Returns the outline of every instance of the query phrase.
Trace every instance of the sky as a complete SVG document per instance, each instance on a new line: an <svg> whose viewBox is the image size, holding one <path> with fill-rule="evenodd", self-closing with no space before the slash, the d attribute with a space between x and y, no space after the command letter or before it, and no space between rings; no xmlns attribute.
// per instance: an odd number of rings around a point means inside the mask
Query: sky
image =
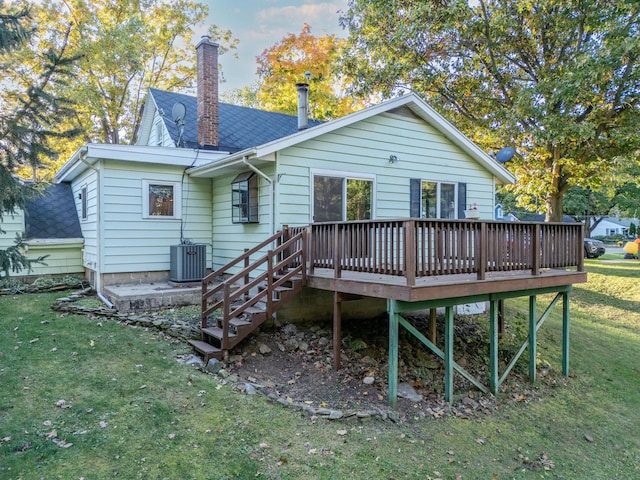
<svg viewBox="0 0 640 480"><path fill-rule="evenodd" d="M299 35L302 30L302 26L305 22L311 26L311 33L315 35L334 34L340 37L346 37L346 32L338 25L339 11L347 9L347 0L200 0L210 6L208 24L212 23L224 30L230 30L239 41L236 51L238 58L233 58L233 51L220 56L219 60L226 83L221 83L219 89L221 94L234 89L250 85L256 81L256 57L260 55L264 49L272 46L290 33ZM196 42L200 39L198 34Z"/></svg>

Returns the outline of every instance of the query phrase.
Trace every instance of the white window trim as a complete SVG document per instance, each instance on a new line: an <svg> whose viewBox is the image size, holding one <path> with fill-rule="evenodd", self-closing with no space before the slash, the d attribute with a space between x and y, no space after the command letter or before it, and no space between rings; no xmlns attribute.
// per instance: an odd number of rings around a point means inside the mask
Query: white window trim
<svg viewBox="0 0 640 480"><path fill-rule="evenodd" d="M88 186L85 184L81 186L79 194L80 194L80 213L81 221L85 222L88 221L89 216L88 209L89 211L88 198Z"/></svg>
<svg viewBox="0 0 640 480"><path fill-rule="evenodd" d="M142 179L142 196L143 218L146 219L158 220L177 219L181 219L182 209L182 201L181 182L173 182ZM174 214L173 216L151 215L149 213L149 186L152 185L173 186L173 206Z"/></svg>
<svg viewBox="0 0 640 480"><path fill-rule="evenodd" d="M372 213L371 211L372 220L377 218L377 207L376 194L377 190L376 179L376 174L371 174L336 170L314 169L310 169L310 182L309 186L310 190L310 198L309 213L310 223L313 223L313 218L315 201L314 188L314 176L322 176L338 178L342 178L346 180L371 180L373 184L372 187ZM342 218L345 219L347 214L346 202L343 202L342 209ZM344 182L343 189L343 196L346 197L346 182Z"/></svg>
<svg viewBox="0 0 640 480"><path fill-rule="evenodd" d="M454 215L453 219L457 219L459 202L458 195L458 182L445 181L441 181L425 179L421 179L420 198L420 212L423 218L431 218L429 217L425 217L425 212L423 212L422 184L426 182L427 183L435 183L437 187L436 188L436 214L439 215L441 212L441 185L445 184L454 186L454 200L455 204ZM436 219L442 219L442 217L438 216L437 215Z"/></svg>

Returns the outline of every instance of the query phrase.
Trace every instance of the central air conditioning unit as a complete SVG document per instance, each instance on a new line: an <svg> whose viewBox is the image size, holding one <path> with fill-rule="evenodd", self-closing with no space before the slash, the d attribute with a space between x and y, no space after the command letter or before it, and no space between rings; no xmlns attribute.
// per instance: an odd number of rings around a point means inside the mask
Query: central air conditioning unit
<svg viewBox="0 0 640 480"><path fill-rule="evenodd" d="M178 283L189 282L199 282L205 277L206 269L206 244L181 244L170 246L170 281Z"/></svg>

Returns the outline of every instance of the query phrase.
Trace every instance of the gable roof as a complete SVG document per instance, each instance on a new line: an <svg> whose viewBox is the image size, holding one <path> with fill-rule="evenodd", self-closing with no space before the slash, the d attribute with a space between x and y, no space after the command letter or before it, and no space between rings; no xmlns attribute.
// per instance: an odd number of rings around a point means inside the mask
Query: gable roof
<svg viewBox="0 0 640 480"><path fill-rule="evenodd" d="M233 153L270 142L297 132L298 128L298 121L297 116L261 110L224 103L219 103L219 145L218 150ZM198 148L197 135L197 99L193 96L149 88L149 97L160 114L165 126L175 145L187 148ZM178 127L171 116L174 105L179 102L185 106L186 114L184 120L183 136L181 140ZM309 120L309 127L321 124L319 121ZM149 107L148 101L144 109Z"/></svg>
<svg viewBox="0 0 640 480"><path fill-rule="evenodd" d="M334 131L380 114L407 107L417 116L441 133L464 152L494 175L497 181L504 184L515 183L516 179L508 170L485 152L431 107L415 93L409 93L328 122L320 124L306 130L296 131L290 135L275 139L269 142L253 146L237 152L206 165L189 169L188 174L195 176L209 176L217 170L245 162L251 159L269 158L274 153L283 149Z"/></svg>
<svg viewBox="0 0 640 480"><path fill-rule="evenodd" d="M28 202L25 208L25 239L58 239L83 238L70 184L60 183L49 185L45 190L44 194Z"/></svg>

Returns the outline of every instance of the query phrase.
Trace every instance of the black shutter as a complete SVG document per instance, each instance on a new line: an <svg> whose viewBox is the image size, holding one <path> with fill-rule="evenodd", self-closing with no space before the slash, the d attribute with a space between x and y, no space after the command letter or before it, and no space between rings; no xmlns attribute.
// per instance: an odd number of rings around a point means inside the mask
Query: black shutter
<svg viewBox="0 0 640 480"><path fill-rule="evenodd" d="M458 212L457 219L464 219L465 215L464 211L467 207L466 206L467 202L466 191L466 183L458 183Z"/></svg>
<svg viewBox="0 0 640 480"><path fill-rule="evenodd" d="M415 218L421 218L421 179L410 179L410 217Z"/></svg>

